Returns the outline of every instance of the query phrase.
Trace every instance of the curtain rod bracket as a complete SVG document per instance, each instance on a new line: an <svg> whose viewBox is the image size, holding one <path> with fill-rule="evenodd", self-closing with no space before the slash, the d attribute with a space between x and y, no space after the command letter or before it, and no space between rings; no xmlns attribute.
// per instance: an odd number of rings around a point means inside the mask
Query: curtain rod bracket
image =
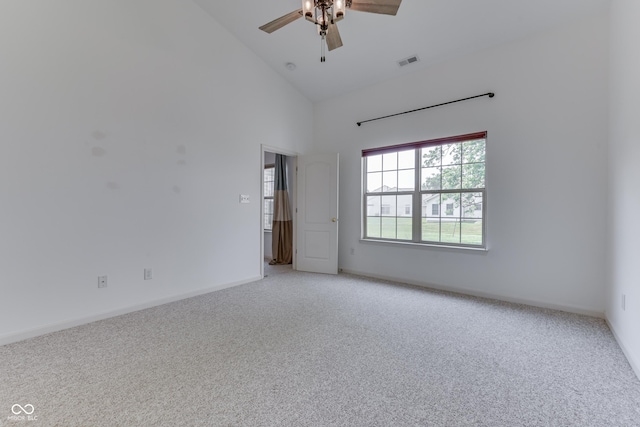
<svg viewBox="0 0 640 427"><path fill-rule="evenodd" d="M492 91L484 94L478 95L456 100L425 107L407 111L376 118L357 122L357 124L359 127L364 123L383 119L397 116L428 109L468 100L481 97L487 96L492 99L495 95Z"/></svg>

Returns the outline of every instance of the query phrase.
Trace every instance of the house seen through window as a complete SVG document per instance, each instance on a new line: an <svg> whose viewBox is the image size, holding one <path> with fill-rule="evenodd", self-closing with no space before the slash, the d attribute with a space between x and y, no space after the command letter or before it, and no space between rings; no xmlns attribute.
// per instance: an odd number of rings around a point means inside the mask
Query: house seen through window
<svg viewBox="0 0 640 427"><path fill-rule="evenodd" d="M375 149L363 150L363 173L364 177L363 202L365 209L363 217L364 239L407 242L446 246L485 247L485 215L486 203L485 172L486 132L472 134Z"/></svg>

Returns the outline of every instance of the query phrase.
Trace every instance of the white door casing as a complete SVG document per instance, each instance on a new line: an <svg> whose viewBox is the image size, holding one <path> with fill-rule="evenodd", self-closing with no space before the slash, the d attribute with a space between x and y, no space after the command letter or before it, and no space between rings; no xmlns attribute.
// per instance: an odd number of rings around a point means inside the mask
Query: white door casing
<svg viewBox="0 0 640 427"><path fill-rule="evenodd" d="M339 178L338 174L339 160L338 153L330 154L298 156L297 193L297 269L302 271L331 274L338 274L338 190Z"/></svg>

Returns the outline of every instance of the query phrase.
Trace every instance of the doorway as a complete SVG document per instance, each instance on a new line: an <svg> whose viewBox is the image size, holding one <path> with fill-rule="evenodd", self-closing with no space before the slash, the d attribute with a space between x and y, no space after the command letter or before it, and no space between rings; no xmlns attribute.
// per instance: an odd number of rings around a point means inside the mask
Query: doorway
<svg viewBox="0 0 640 427"><path fill-rule="evenodd" d="M296 217L295 213L296 209L296 175L297 153L292 152L275 147L261 145L261 197L260 201L261 205L260 230L261 234L260 265L261 277L265 277L270 274L274 274L293 269L296 270ZM291 237L292 253L292 264L271 266L267 263L273 258L272 248L273 234L271 227L274 211L273 208L274 199L272 190L273 186L273 182L268 182L274 178L274 168L276 160L276 154L286 156L286 182L290 211L290 217L292 221L292 233Z"/></svg>

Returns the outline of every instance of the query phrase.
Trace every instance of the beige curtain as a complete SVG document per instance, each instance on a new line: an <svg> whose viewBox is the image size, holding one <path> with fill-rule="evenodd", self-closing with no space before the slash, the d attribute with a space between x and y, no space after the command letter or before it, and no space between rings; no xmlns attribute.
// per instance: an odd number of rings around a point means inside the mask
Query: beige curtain
<svg viewBox="0 0 640 427"><path fill-rule="evenodd" d="M273 259L269 262L271 265L280 264L292 264L292 220L287 187L286 164L286 156L278 154L276 154L274 188L274 211L272 227L272 253Z"/></svg>

